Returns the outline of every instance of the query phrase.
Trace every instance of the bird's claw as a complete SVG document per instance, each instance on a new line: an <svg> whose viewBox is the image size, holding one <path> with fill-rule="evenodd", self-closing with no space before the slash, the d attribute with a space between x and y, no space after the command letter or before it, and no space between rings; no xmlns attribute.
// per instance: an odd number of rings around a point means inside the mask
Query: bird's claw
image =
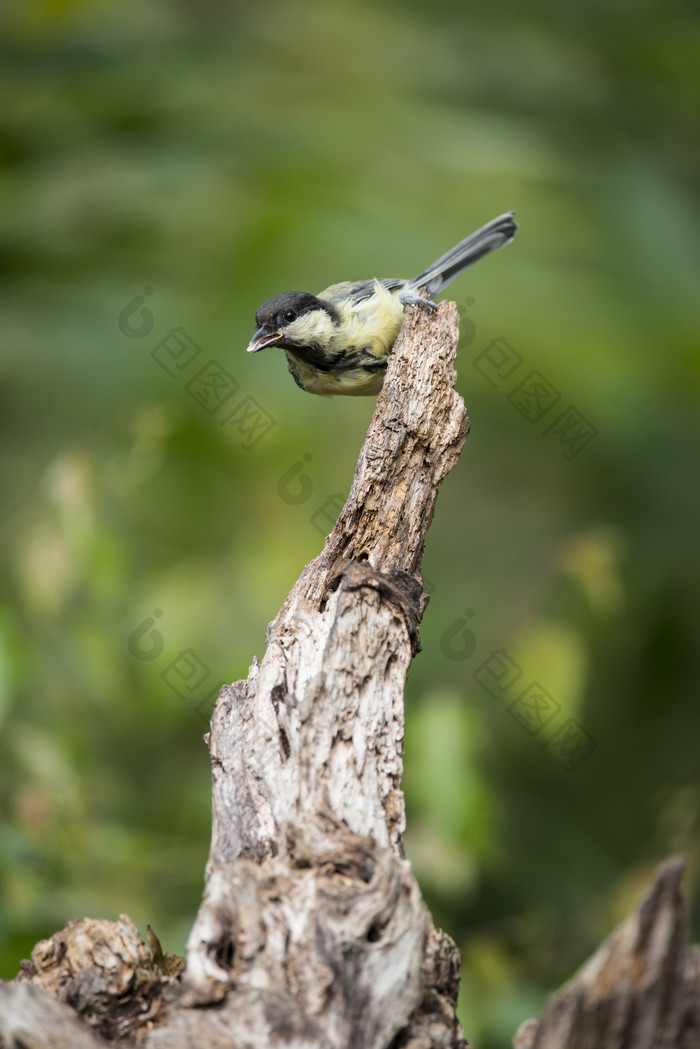
<svg viewBox="0 0 700 1049"><path fill-rule="evenodd" d="M437 310L437 303L436 303L430 299L426 299L422 297L408 292L404 292L398 297L402 304L407 305L414 305L434 311Z"/></svg>

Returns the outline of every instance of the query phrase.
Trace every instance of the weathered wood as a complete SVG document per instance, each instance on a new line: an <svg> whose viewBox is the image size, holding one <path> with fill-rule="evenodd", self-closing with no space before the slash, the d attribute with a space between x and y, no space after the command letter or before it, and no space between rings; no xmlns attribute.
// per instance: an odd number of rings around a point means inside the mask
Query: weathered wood
<svg viewBox="0 0 700 1049"><path fill-rule="evenodd" d="M38 1030L51 1031L50 1046L60 1046L59 1032L65 1032L65 1045L73 1045L76 1030L86 1031L77 1024L76 1015L96 1033L109 1042L123 1040L155 1021L167 1000L175 997L176 977L183 967L182 960L162 953L156 937L150 933L157 955L152 955L131 919L123 914L117 922L88 919L70 922L66 928L34 946L30 961L23 962L15 985L0 985L0 1048L12 1044L9 1035L3 1034L3 1022L8 1023L8 1016L32 1018L34 1026L26 1028L20 1044L43 1046ZM54 1009L54 999L72 1009ZM85 1032L85 1045L93 1045ZM31 985L32 995L26 992ZM34 1011L29 1013L30 1002Z"/></svg>
<svg viewBox="0 0 700 1049"><path fill-rule="evenodd" d="M442 303L437 313L409 307L366 438L348 500L319 557L305 568L268 633L265 658L252 664L248 678L223 689L214 712L208 741L213 775L212 839L204 898L190 937L181 995L175 1003L155 995L137 1035L147 1049L238 1047L328 1049L464 1049L466 1044L455 1016L460 954L448 936L434 929L400 842L406 817L401 789L404 687L412 655L419 650L418 627L426 602L420 576L421 558L440 483L458 459L469 426L463 402L454 390L458 319L454 303ZM84 1007L95 978L87 951L82 975L64 967L53 981L39 963L25 973L34 993L63 995L69 982L77 1005ZM99 982L103 1012L82 1008L83 1019L110 1037L129 987L134 998L137 990L130 979ZM37 953L50 959L70 948L53 938ZM142 977L149 980L152 970L137 944ZM78 922L58 937L85 936ZM37 1035L32 1046L78 1044L42 1041ZM14 1048L12 1028L3 1037Z"/></svg>
<svg viewBox="0 0 700 1049"><path fill-rule="evenodd" d="M213 823L204 897L190 937L184 976L152 937L149 951L130 919L76 922L37 946L15 982L0 985L0 1049L101 1049L112 1044L168 1049L466 1049L454 1011L459 983L459 953L450 938L433 927L400 842L405 823L402 789L403 690L412 655L419 649L418 628L425 605L419 565L440 482L457 460L469 427L464 405L453 389L458 316L452 303L442 303L436 316L409 308L368 433L348 500L320 555L305 568L268 632L268 647L262 663L254 661L247 679L222 689L207 738L213 775ZM700 948L685 949L687 917L680 889L681 860L666 864L639 910L610 936L570 984L552 997L539 1021L525 1021L513 1041L520 1049L700 1049Z"/></svg>
<svg viewBox="0 0 700 1049"><path fill-rule="evenodd" d="M515 1049L698 1049L700 1045L700 948L687 949L687 914L680 883L685 863L679 857L668 861L658 872L654 886L635 912L608 937L573 979L550 999L539 1021L531 1020L522 1025L514 1039Z"/></svg>
<svg viewBox="0 0 700 1049"><path fill-rule="evenodd" d="M304 571L268 632L268 648L261 664L253 663L248 679L224 690L215 709L209 741L213 772L213 831L205 897L188 944L185 1002L199 1005L218 1000L225 989L232 1032L255 1029L249 1008L264 1009L265 992L296 1031L302 1020L307 1045L386 1049L390 1044L455 1047L465 1045L454 1014L456 987L434 963L436 936L400 842L406 819L401 789L404 685L413 653L418 650L418 626L424 605L419 573L422 551L439 484L458 457L469 427L464 406L454 389L458 318L454 305L445 302L435 317L412 310L397 345L360 458L349 498L321 554ZM289 1033L279 1036L270 1027L260 1045L289 1045ZM440 950L458 965L455 945L442 937ZM147 1044L165 1045L157 1033Z"/></svg>
<svg viewBox="0 0 700 1049"><path fill-rule="evenodd" d="M75 1011L68 1005L58 1001L44 988L26 983L4 983L0 980L0 1049L104 1049L109 1043L94 1035L78 1017Z"/></svg>

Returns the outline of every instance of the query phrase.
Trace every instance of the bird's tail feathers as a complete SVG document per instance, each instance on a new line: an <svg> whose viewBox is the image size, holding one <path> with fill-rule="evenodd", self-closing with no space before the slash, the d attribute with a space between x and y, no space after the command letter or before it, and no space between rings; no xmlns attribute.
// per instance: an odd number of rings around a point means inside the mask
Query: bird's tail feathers
<svg viewBox="0 0 700 1049"><path fill-rule="evenodd" d="M414 289L425 289L431 297L437 294L470 266L486 255L509 243L513 238L518 227L513 218L514 212L510 211L496 218L466 238L408 283L408 287Z"/></svg>

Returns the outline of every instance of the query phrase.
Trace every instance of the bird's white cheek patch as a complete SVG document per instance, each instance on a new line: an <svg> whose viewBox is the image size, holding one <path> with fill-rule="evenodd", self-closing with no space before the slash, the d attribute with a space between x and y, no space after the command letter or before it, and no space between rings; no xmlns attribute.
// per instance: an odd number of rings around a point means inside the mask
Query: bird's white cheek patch
<svg viewBox="0 0 700 1049"><path fill-rule="evenodd" d="M326 311L318 309L303 314L284 328L284 338L299 345L320 344L326 343L330 340L334 327L332 320Z"/></svg>

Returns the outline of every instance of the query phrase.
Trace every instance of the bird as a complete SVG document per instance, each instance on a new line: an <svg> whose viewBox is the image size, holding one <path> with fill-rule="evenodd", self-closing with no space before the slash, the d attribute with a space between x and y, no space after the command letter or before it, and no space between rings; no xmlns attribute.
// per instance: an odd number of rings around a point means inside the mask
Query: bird
<svg viewBox="0 0 700 1049"><path fill-rule="evenodd" d="M289 370L296 384L306 392L319 395L371 396L378 393L383 383L389 356L402 325L406 305L416 305L431 311L437 308L433 298L470 266L488 254L512 241L518 227L512 210L496 218L467 237L412 279L386 278L336 283L315 295L307 292L293 291L276 294L256 310L256 330L246 350L252 354L272 346L284 349Z"/></svg>

